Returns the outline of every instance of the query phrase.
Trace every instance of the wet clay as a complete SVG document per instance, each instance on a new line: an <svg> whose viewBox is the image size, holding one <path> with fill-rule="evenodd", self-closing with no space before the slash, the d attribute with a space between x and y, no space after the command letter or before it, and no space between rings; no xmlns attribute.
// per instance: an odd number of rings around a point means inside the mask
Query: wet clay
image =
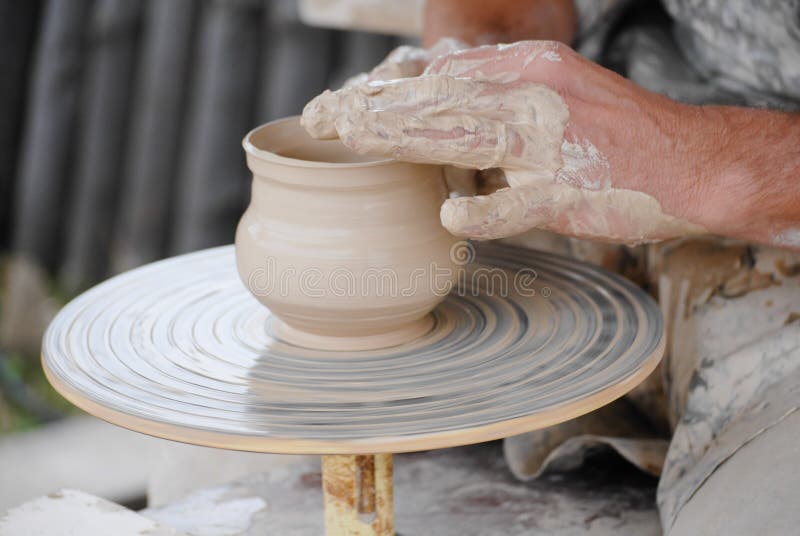
<svg viewBox="0 0 800 536"><path fill-rule="evenodd" d="M736 245L724 244L710 240L689 240L667 251L662 270L667 273L682 286L682 308L673 301L678 299L677 295L671 297L670 310L683 310L683 319L688 319L697 307L706 303L713 297L718 295L728 298L740 297L752 291L780 284L773 275L757 270L754 265L755 261L750 246L743 244Z"/></svg>
<svg viewBox="0 0 800 536"><path fill-rule="evenodd" d="M349 87L367 82L413 77L421 75L434 58L459 50L470 48L467 44L458 40L450 38L442 38L434 46L429 49L405 45L396 48L379 64L367 73L361 73L346 80L343 87Z"/></svg>
<svg viewBox="0 0 800 536"><path fill-rule="evenodd" d="M243 142L249 167L254 174L251 202L239 224L236 236L236 255L240 277L254 296L269 308L279 321L267 328L279 338L302 347L338 350L360 350L393 346L422 336L434 326L429 312L446 296L461 269L451 261L451 248L457 240L440 225L439 209L447 194L441 166L406 163L354 154L337 140L322 141L309 138L296 117L270 123L250 132Z"/></svg>
<svg viewBox="0 0 800 536"><path fill-rule="evenodd" d="M429 74L417 78L372 82L323 93L308 104L304 110L302 124L313 137L324 139L339 138L356 153L387 156L410 162L432 162L480 170L501 168L510 187L489 196L462 197L446 200L441 211L441 223L454 235L483 239L506 237L538 227L578 236L633 244L685 234L703 233L701 227L665 214L657 200L646 193L612 187L612 173L607 160L590 141L564 139L570 113L562 96L543 85L519 80L502 83L478 79Z"/></svg>
<svg viewBox="0 0 800 536"><path fill-rule="evenodd" d="M513 82L514 91L490 82L436 75L385 82L378 81L342 89L336 92L326 91L306 105L301 123L313 137L323 139L341 138L349 148L360 154L382 155L413 162L433 162L477 169L495 168L526 170L528 180L533 175L552 178L553 172L561 167L560 146L568 114L563 98L543 85L524 82Z"/></svg>

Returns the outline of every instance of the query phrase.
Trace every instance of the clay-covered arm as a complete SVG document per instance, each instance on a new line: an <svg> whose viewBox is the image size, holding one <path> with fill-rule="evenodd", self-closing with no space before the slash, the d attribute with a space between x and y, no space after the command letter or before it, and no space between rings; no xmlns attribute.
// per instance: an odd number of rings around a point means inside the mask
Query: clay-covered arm
<svg viewBox="0 0 800 536"><path fill-rule="evenodd" d="M451 164L473 169L502 168L510 187L489 195L448 199L442 208L442 222L453 234L485 239L509 236L535 227L579 237L632 244L706 232L779 245L800 247L800 181L796 180L800 163L800 121L797 115L732 107L704 107L681 104L647 90L591 62L561 43L536 41L458 51L435 59L421 77L361 84L319 96L304 109L303 123L314 136L338 135L352 150L412 161Z"/></svg>
<svg viewBox="0 0 800 536"><path fill-rule="evenodd" d="M456 38L470 45L478 45L513 42L532 39L560 41L569 44L574 37L577 25L575 7L572 0L427 0L425 8L425 22L423 32L423 44L428 47L445 37Z"/></svg>

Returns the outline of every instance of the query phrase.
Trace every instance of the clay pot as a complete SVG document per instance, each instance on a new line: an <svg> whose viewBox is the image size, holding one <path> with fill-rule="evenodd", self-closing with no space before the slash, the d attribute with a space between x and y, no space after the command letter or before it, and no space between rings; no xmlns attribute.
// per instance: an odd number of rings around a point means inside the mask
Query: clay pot
<svg viewBox="0 0 800 536"><path fill-rule="evenodd" d="M393 346L421 336L432 328L431 310L444 298L458 277L459 265L453 262L451 251L457 240L440 225L439 210L447 194L441 167L354 155L337 140L313 140L301 127L297 116L265 124L250 132L243 140L248 165L254 176L251 201L239 224L236 235L236 254L239 273L246 286L278 319L271 328L277 337L293 344L313 348L356 350Z"/></svg>

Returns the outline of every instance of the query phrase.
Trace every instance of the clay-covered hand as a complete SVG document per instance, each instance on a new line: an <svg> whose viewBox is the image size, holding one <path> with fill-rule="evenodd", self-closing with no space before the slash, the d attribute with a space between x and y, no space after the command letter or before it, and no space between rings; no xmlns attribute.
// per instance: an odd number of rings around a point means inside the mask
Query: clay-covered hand
<svg viewBox="0 0 800 536"><path fill-rule="evenodd" d="M427 48L404 45L396 48L380 63L367 73L361 73L346 80L343 87L347 88L370 82L392 80L419 76L423 73L432 60L448 53L469 48L467 44L460 40L446 37L438 39L431 47ZM480 190L478 182L487 183L482 178L478 177L475 171L446 166L444 171L445 179L450 190L465 195L473 195ZM320 137L335 137L336 134L332 124L324 117L322 122L312 127L316 131L321 132L328 128Z"/></svg>
<svg viewBox="0 0 800 536"><path fill-rule="evenodd" d="M510 186L489 195L448 199L441 209L442 224L455 235L485 239L509 236L536 227L580 237L627 243L638 243L704 231L696 219L698 207L684 202L695 184L697 159L688 157L694 149L690 135L693 113L689 107L652 93L587 60L559 42L533 41L457 51L434 59L420 77L359 83L335 92L326 91L305 107L302 124L316 137L338 137L354 151L417 162L446 164L475 169L500 168Z"/></svg>
<svg viewBox="0 0 800 536"><path fill-rule="evenodd" d="M420 76L434 59L452 52L469 48L466 44L456 39L442 38L431 48L424 48L407 45L400 46L391 51L383 61L367 73L361 73L346 80L342 89L352 89L374 82L380 82ZM314 132L317 138L335 138L337 134L330 117L326 115L304 114L303 121L307 129ZM324 93L329 94L330 90Z"/></svg>
<svg viewBox="0 0 800 536"><path fill-rule="evenodd" d="M346 80L343 87L350 87L367 82L378 81L384 81L402 78L415 77L421 75L433 59L452 52L469 48L467 44L459 40L451 38L442 38L429 48L424 48L407 45L400 46L391 51L383 61L367 73L361 73Z"/></svg>

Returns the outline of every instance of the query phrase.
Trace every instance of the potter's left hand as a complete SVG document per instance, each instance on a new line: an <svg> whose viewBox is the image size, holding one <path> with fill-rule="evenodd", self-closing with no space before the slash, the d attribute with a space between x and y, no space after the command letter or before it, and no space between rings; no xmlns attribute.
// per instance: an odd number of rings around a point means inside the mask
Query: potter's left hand
<svg viewBox="0 0 800 536"><path fill-rule="evenodd" d="M417 47L408 45L400 46L391 51L384 60L368 72L361 73L346 80L343 87L350 88L372 82L386 81L420 76L432 61L439 57L455 51L466 49L470 47L461 40L446 37L438 39L430 48ZM461 169L451 166L445 166L444 171L445 179L450 190L456 192L467 195L473 195L479 190L478 186L484 186L487 181L478 179L474 170ZM328 117L317 117L321 120L313 125L306 125L316 132L317 137L333 138L337 136L336 130ZM306 121L314 120L313 116L307 116Z"/></svg>
<svg viewBox="0 0 800 536"><path fill-rule="evenodd" d="M680 137L677 126L686 127L691 108L647 91L584 58L560 43L538 41L470 49L435 58L421 77L358 84L318 96L304 109L303 124L315 137L338 137L354 151L417 162L447 164L476 169L501 168L510 186L488 196L449 198L442 208L442 222L453 234L478 238L505 237L536 227L576 236L631 243L655 240L704 231L697 220L698 205L675 195L676 190L693 191L697 160L687 157L690 140Z"/></svg>

